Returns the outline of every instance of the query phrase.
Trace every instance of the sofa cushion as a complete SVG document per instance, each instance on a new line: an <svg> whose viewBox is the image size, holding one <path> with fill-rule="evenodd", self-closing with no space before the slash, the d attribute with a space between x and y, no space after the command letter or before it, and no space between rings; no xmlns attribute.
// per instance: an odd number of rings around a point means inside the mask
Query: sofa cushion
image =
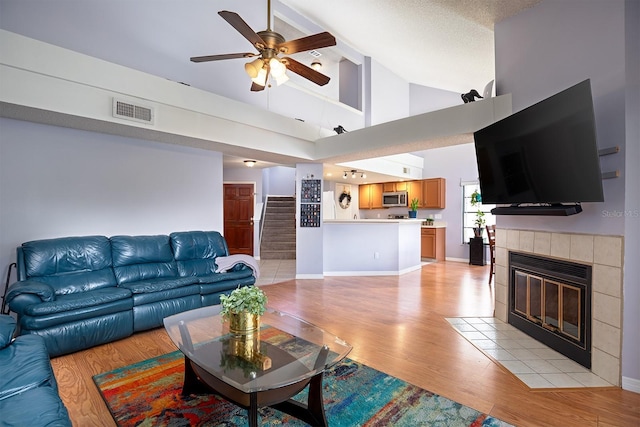
<svg viewBox="0 0 640 427"><path fill-rule="evenodd" d="M113 263L116 279L119 285L129 283L161 278L168 278L179 277L169 241L169 236L158 235L156 236L117 236L111 237Z"/></svg>
<svg viewBox="0 0 640 427"><path fill-rule="evenodd" d="M115 287L116 283L112 268L111 245L105 236L87 236L85 237L69 237L34 241L23 243L19 249L21 253L18 258L25 264L18 269L26 276L18 278L21 280L31 279L48 284L53 288L56 295L69 294L107 287Z"/></svg>
<svg viewBox="0 0 640 427"><path fill-rule="evenodd" d="M135 282L125 283L119 286L121 287L130 290L133 295L138 294L167 291L167 290L179 288L191 285L197 283L197 279L189 277L177 277L175 278L165 278L146 280Z"/></svg>
<svg viewBox="0 0 640 427"><path fill-rule="evenodd" d="M34 335L19 336L9 347L0 351L0 401L14 396L27 390L45 385L56 388L56 384L51 367L47 350L42 337Z"/></svg>
<svg viewBox="0 0 640 427"><path fill-rule="evenodd" d="M60 398L56 390L50 387L37 387L15 396L10 399L0 400L1 425L6 426L36 426L59 427L71 427L72 424L67 410Z"/></svg>
<svg viewBox="0 0 640 427"><path fill-rule="evenodd" d="M8 315L0 315L0 349L7 347L11 342L13 338L16 328L16 320L12 317Z"/></svg>
<svg viewBox="0 0 640 427"><path fill-rule="evenodd" d="M178 268L179 275L183 277L188 276L199 276L210 275L215 273L217 267L215 263L215 259L220 256L228 256L228 248L225 239L219 232L211 231L190 231L186 232L175 232L170 234L171 242Z"/></svg>
<svg viewBox="0 0 640 427"><path fill-rule="evenodd" d="M114 302L124 300L130 300L132 295L129 290L121 288L105 288L85 292L60 296L54 301L31 305L25 309L24 314L31 316L43 316L67 312L79 309L85 309L91 307L99 307Z"/></svg>

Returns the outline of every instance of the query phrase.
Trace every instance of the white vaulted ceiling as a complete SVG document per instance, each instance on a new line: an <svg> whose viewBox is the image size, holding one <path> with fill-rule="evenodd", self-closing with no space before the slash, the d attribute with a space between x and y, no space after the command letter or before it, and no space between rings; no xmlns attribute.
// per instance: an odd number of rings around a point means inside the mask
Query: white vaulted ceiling
<svg viewBox="0 0 640 427"><path fill-rule="evenodd" d="M266 29L267 0L120 0L98 1L74 0L0 0L0 28L110 62L204 90L279 113L274 108L275 95L250 93L248 78L243 69L243 60L237 59L196 65L188 60L192 56L252 51L252 46L216 13L220 10L236 11L256 32ZM338 40L336 48L322 49L322 60L335 63L322 70L328 74L337 72L337 62L350 52L370 57L407 82L462 93L473 87L480 88L494 77L493 24L536 4L541 0L273 0L274 17L271 25L289 39L329 30ZM292 81L308 90L318 89L301 78ZM313 58L305 52L294 57L309 65ZM290 12L302 18L293 20ZM322 92L320 96L332 96Z"/></svg>

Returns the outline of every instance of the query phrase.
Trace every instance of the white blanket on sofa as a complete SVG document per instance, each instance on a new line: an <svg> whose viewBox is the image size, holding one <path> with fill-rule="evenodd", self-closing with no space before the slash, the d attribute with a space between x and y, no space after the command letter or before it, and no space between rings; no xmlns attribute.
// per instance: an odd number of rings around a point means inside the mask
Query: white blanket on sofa
<svg viewBox="0 0 640 427"><path fill-rule="evenodd" d="M253 270L253 274L256 279L258 279L260 273L258 264L256 260L251 255L238 254L224 257L220 256L215 258L215 262L217 266L216 272L225 272L231 269L236 265L240 263L244 264Z"/></svg>

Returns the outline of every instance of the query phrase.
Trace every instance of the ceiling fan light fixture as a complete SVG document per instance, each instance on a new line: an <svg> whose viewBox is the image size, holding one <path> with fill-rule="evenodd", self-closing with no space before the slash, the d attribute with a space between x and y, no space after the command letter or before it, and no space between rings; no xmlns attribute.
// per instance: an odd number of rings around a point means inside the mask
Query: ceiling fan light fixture
<svg viewBox="0 0 640 427"><path fill-rule="evenodd" d="M315 71L319 71L321 70L323 66L321 62L317 61L313 61L311 64L311 68L315 70Z"/></svg>
<svg viewBox="0 0 640 427"><path fill-rule="evenodd" d="M262 70L264 65L264 61L260 58L255 59L255 60L245 64L245 70L247 73L252 79L257 77L259 74L260 70Z"/></svg>
<svg viewBox="0 0 640 427"><path fill-rule="evenodd" d="M282 76L285 75L286 70L286 66L278 59L276 58L272 58L269 60L269 64L271 75L277 79L277 78Z"/></svg>
<svg viewBox="0 0 640 427"><path fill-rule="evenodd" d="M279 76L274 76L277 86L279 86L282 84L286 83L289 79L288 75L286 73Z"/></svg>
<svg viewBox="0 0 640 427"><path fill-rule="evenodd" d="M262 68L263 69L260 69L256 77L252 78L252 81L256 84L264 87L266 84L267 73L266 69Z"/></svg>

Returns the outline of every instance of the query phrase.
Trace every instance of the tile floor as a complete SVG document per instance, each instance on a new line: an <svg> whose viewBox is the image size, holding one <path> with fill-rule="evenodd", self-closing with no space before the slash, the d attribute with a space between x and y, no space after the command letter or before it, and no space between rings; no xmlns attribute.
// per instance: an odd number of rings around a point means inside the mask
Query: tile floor
<svg viewBox="0 0 640 427"><path fill-rule="evenodd" d="M495 318L447 318L446 320L462 335L485 354L511 372L529 387L536 389L599 387L614 387L584 367L543 344L530 337L513 326Z"/></svg>
<svg viewBox="0 0 640 427"><path fill-rule="evenodd" d="M260 275L256 283L259 286L281 282L287 280L294 279L296 275L296 260L258 260L259 263Z"/></svg>

